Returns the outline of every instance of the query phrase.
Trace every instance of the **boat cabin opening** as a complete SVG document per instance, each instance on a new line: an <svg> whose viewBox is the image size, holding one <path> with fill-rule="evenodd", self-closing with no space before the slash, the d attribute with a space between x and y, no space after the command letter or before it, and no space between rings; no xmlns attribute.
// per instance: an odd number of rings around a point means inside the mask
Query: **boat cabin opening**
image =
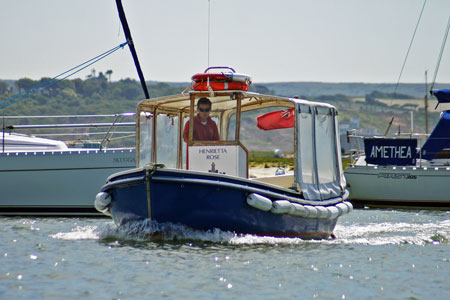
<svg viewBox="0 0 450 300"><path fill-rule="evenodd" d="M329 104L311 102L304 100L267 95L243 91L191 91L189 94L156 98L140 102L137 111L137 167L143 167L148 164L162 164L167 168L212 173L249 178L249 152L242 136L242 115L259 109L262 114L272 110L277 112L281 121L285 114L289 119L290 125L283 124L281 128L292 127L292 150L294 154L294 174L277 175L253 179L308 194L313 198L317 197L325 199L341 194L344 187L340 157L340 147L337 132L337 114L335 108ZM259 115L256 111L255 117Z"/></svg>

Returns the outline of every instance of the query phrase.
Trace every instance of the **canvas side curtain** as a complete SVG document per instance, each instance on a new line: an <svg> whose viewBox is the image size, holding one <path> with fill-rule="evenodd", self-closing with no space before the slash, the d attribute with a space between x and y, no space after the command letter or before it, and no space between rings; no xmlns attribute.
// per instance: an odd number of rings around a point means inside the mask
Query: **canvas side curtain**
<svg viewBox="0 0 450 300"><path fill-rule="evenodd" d="M343 176L338 130L337 115L336 110L332 107L296 103L297 141L298 145L297 162L297 180L306 199L317 200L324 200L341 196L345 190L345 180Z"/></svg>

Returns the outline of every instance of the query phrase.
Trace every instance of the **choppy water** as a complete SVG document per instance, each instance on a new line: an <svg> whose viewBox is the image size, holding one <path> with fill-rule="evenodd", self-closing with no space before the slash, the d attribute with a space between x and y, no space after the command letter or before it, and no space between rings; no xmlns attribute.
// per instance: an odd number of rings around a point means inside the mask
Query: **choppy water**
<svg viewBox="0 0 450 300"><path fill-rule="evenodd" d="M355 210L349 215L341 217L336 228L334 240L306 241L300 239L241 236L219 231L204 233L190 231L180 226L142 224L118 230L109 218L42 218L0 217L0 299L450 299L450 212L370 210ZM164 234L156 238L145 237L156 230Z"/></svg>

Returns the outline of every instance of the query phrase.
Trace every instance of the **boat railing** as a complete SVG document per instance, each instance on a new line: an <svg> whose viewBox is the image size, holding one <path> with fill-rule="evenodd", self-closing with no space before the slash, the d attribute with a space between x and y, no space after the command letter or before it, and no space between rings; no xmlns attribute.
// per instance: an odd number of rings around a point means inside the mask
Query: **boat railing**
<svg viewBox="0 0 450 300"><path fill-rule="evenodd" d="M366 136L361 134L359 134L357 130L348 130L346 134L347 136L347 142L351 147L348 151L348 156L350 159L350 164L353 165L355 164L359 157L365 154L363 141Z"/></svg>
<svg viewBox="0 0 450 300"><path fill-rule="evenodd" d="M70 147L79 148L94 148L102 150L108 148L135 148L135 113L124 113L120 114L82 115L13 116L2 116L2 145L1 149L5 149L5 133L16 134L24 134L30 136L45 138L62 141Z"/></svg>

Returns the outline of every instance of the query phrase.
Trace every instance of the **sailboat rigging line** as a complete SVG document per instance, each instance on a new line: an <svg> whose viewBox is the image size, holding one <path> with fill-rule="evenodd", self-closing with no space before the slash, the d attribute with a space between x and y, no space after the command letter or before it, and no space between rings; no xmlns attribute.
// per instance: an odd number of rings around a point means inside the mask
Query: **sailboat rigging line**
<svg viewBox="0 0 450 300"><path fill-rule="evenodd" d="M440 64L443 53L446 43L449 31L450 25L450 16L449 18L446 30L442 43L441 47L440 52L436 66L435 71L433 78L432 84L430 89L430 93L431 95L435 84L436 79Z"/></svg>
<svg viewBox="0 0 450 300"><path fill-rule="evenodd" d="M398 87L403 71L406 64L407 59L411 48L416 34L417 30L418 27L424 10L427 0L424 0L424 1L419 17L414 30L413 35L410 42L405 58L403 64L395 87L394 94L396 93Z"/></svg>
<svg viewBox="0 0 450 300"><path fill-rule="evenodd" d="M48 88L61 81L81 71L94 64L100 60L108 56L129 43L125 42L99 55L60 74L48 80L38 84L14 96L0 102L0 109L5 108L13 104L23 100L31 96L44 89ZM58 78L68 73L69 73L69 74L59 79ZM12 100L16 98L18 98L17 100L10 102Z"/></svg>
<svg viewBox="0 0 450 300"><path fill-rule="evenodd" d="M121 0L116 0L117 10L118 8L119 17L121 21L125 36L127 40L129 48L133 58L138 74L146 99L150 99L149 93L147 87L143 73L141 69L140 65L131 35L131 34L125 15Z"/></svg>

